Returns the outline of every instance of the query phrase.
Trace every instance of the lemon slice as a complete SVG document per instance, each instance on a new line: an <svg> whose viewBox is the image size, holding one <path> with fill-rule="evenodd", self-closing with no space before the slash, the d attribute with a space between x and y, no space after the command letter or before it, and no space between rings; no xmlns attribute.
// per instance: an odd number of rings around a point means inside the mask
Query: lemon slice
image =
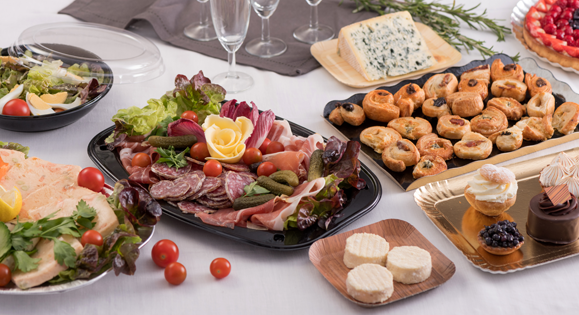
<svg viewBox="0 0 579 315"><path fill-rule="evenodd" d="M7 222L13 220L20 212L22 205L22 198L19 190L15 187L11 190L7 191L0 185L0 222Z"/></svg>

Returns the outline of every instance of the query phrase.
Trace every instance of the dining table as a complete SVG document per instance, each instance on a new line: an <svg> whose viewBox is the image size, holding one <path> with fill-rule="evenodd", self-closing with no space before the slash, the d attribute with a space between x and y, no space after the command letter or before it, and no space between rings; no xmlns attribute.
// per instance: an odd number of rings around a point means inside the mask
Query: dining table
<svg viewBox="0 0 579 315"><path fill-rule="evenodd" d="M343 297L322 275L310 261L307 250L281 251L257 247L207 232L166 216L162 217L150 242L141 251L134 276L109 274L101 280L77 290L51 295L0 295L0 314L243 314L334 314L577 314L579 307L579 256L511 273L493 274L476 269L432 222L415 202L414 191L404 191L386 175L384 171L362 154L359 159L376 174L382 187L382 198L373 210L343 228L340 233L392 218L407 221L456 265L456 272L446 283L432 290L381 307L363 308ZM173 88L175 75L182 74L190 77L201 70L209 78L226 71L229 65L226 61L174 46L161 40L148 23L138 21L129 25L128 30L149 38L160 50L165 68L163 75L142 83L115 85L92 112L71 125L55 130L34 133L14 132L0 129L0 141L11 141L30 147L30 155L56 163L95 167L87 152L87 145L96 134L113 125L111 117L120 109L132 106L144 107L150 98L157 98ZM335 136L344 139L323 117L323 107L332 100L343 100L357 93L367 93L377 87L356 89L340 83L322 67L300 76L287 76L238 64L237 69L251 75L255 85L247 91L226 95L226 99L253 102L262 110L271 109L275 114L327 137ZM0 46L9 47L23 30L38 24L77 21L72 16L57 13L72 0L44 0L10 1L2 1L0 24ZM179 261L187 268L187 279L176 287L165 280L163 269L154 264L151 255L152 246L161 239L173 240L179 247ZM496 35L485 29L475 30L462 23L461 34L483 41L495 51L527 58L534 58L512 34L507 34L504 41L497 41ZM518 0L456 0L456 5L472 6L482 2L474 11L481 13L485 10L487 16L510 28L510 15ZM538 66L550 70L558 80L568 83L574 91L579 91L579 76L537 59ZM502 166L578 147L579 139L501 163ZM209 265L217 257L225 257L231 264L231 273L226 278L216 279L210 274ZM483 58L476 50L468 52L463 49L459 66ZM280 10L271 17L272 36L276 36L276 24L284 23L284 14ZM306 1L292 0L295 6L307 6ZM451 0L440 0L441 3L453 4ZM333 13L320 10L320 16ZM250 19L260 18L252 11ZM108 177L107 184L115 184ZM303 16L305 25L309 17Z"/></svg>

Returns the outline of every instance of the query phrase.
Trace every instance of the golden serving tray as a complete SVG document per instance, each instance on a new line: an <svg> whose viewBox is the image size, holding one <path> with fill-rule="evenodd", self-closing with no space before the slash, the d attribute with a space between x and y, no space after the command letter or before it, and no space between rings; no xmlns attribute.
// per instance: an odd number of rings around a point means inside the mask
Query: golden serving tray
<svg viewBox="0 0 579 315"><path fill-rule="evenodd" d="M443 70L450 67L460 61L462 57L460 52L450 45L429 27L419 22L414 22L417 28L426 42L430 51L438 62L430 68L403 75L391 77L384 79L372 81L368 81L349 64L337 54L338 39L319 42L311 46L311 53L316 59L335 79L344 84L356 88L362 88L396 82L407 79L417 78L425 74Z"/></svg>
<svg viewBox="0 0 579 315"><path fill-rule="evenodd" d="M471 263L477 268L487 272L501 274L518 271L542 265L579 254L579 241L566 245L552 245L535 241L526 232L526 225L528 208L531 198L541 192L541 187L539 183L539 173L558 153L549 155L506 166L516 175L518 184L517 200L514 206L500 216L496 217L489 217L481 214L470 206L464 196L464 190L468 181L472 179L471 175L454 178L429 184L418 189L414 195L416 203L420 206L427 216ZM525 238L524 244L517 252L504 256L498 256L487 253L477 242L477 235L484 225L490 225L502 220L508 220L517 222L517 228ZM573 157L579 155L579 148L564 151Z"/></svg>

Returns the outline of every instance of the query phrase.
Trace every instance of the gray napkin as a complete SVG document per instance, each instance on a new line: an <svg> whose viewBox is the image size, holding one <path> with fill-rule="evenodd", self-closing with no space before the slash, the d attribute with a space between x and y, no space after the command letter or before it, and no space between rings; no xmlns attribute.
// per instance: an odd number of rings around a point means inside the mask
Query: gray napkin
<svg viewBox="0 0 579 315"><path fill-rule="evenodd" d="M152 24L154 29L161 39L174 45L180 47L220 59L227 60L227 53L218 40L203 42L192 40L183 35L183 28L199 20L199 3L195 0L76 0L58 13L68 14L83 21L109 25L125 29L131 22L138 20L145 20ZM320 66L310 52L310 45L299 42L293 38L293 32L297 27L309 23L310 8L305 0L281 0L277 9L270 18L270 33L272 37L280 38L287 44L288 48L284 54L271 58L261 58L248 54L245 50L245 43L261 36L261 20L254 11L251 15L248 33L243 45L236 53L236 59L237 63L275 72L284 75L295 76L307 73ZM363 20L377 16L376 13L368 12L352 13L355 7L352 0L345 0L339 5L340 0L324 0L318 6L319 22L331 26L334 30L336 39L341 27Z"/></svg>

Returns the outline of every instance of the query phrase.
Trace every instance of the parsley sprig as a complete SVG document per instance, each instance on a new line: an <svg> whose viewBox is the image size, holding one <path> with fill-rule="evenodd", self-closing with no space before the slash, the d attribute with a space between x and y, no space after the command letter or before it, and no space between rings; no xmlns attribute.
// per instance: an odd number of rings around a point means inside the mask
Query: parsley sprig
<svg viewBox="0 0 579 315"><path fill-rule="evenodd" d="M83 231L94 227L94 220L97 214L95 209L89 206L84 200L80 200L71 216L53 219L58 211L51 214L37 221L29 222L17 222L13 229L8 233L4 233L9 230L4 223L0 222L0 233L4 232L3 239L0 243L0 261L11 255L13 256L16 268L24 272L28 272L37 269L41 259L31 257L35 252L33 239L39 238L49 240L54 242L54 253L55 259L59 264L74 268L76 260L76 253L73 247L68 243L59 239L60 236L67 235L77 238L81 237Z"/></svg>
<svg viewBox="0 0 579 315"><path fill-rule="evenodd" d="M185 154L189 152L190 148L187 148L183 151L177 154L173 146L171 146L167 149L161 148L157 148L156 150L161 156L156 163L166 163L170 167L174 167L178 169L187 166L188 162L185 158Z"/></svg>

